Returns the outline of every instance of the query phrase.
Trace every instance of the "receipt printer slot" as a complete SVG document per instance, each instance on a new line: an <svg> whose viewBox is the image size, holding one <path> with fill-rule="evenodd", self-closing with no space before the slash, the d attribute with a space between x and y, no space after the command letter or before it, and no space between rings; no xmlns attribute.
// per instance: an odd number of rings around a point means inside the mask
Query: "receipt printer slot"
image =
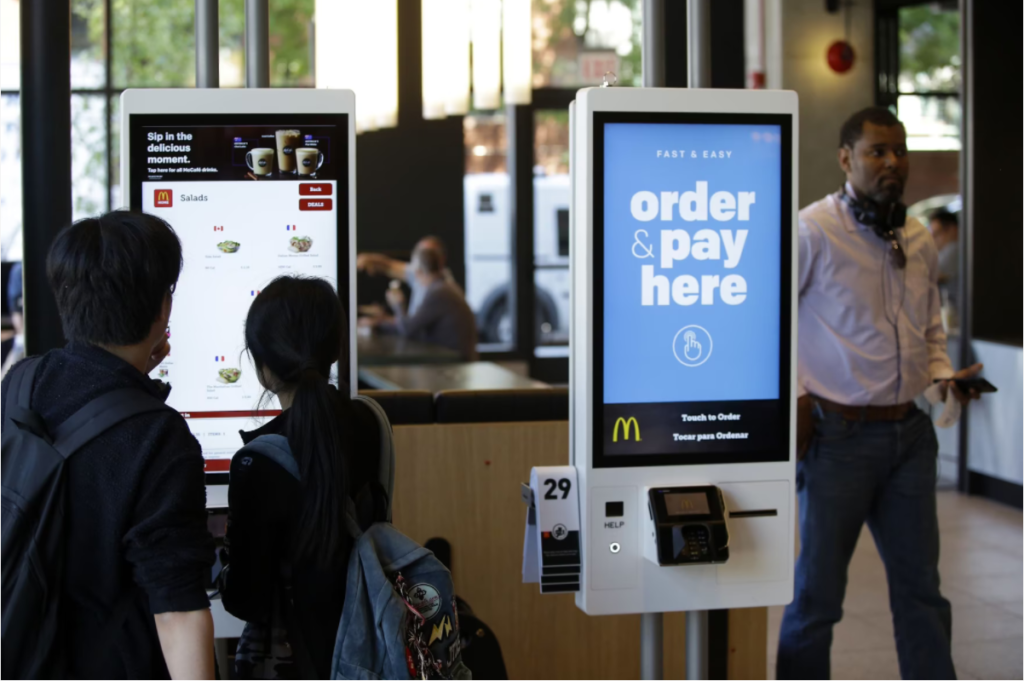
<svg viewBox="0 0 1024 681"><path fill-rule="evenodd" d="M716 486L695 486L689 487L652 488L647 492L652 526L651 534L656 546L655 556L657 564L662 566L725 563L729 556L729 538L726 520L727 514L725 503L721 492Z"/></svg>

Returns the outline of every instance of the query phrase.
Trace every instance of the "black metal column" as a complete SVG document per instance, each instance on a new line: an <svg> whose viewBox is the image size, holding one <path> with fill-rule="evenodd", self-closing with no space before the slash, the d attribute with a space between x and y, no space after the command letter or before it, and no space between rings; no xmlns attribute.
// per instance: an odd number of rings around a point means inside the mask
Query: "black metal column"
<svg viewBox="0 0 1024 681"><path fill-rule="evenodd" d="M20 96L22 144L23 262L26 349L29 354L37 354L65 345L56 304L47 282L45 262L50 245L59 231L70 223L72 213L71 178L70 32L70 0L52 0L48 2L20 2L21 91Z"/></svg>
<svg viewBox="0 0 1024 681"><path fill-rule="evenodd" d="M245 0L245 22L246 88L270 88L269 45L269 7L268 0Z"/></svg>
<svg viewBox="0 0 1024 681"><path fill-rule="evenodd" d="M195 20L196 66L196 88L219 88L219 0L195 0Z"/></svg>
<svg viewBox="0 0 1024 681"><path fill-rule="evenodd" d="M511 243L511 272L509 310L512 316L515 353L527 360L531 369L535 363L535 351L536 339L534 307L534 273L533 178L533 107L528 105L508 105L506 109L507 147L507 163L509 178L510 229Z"/></svg>

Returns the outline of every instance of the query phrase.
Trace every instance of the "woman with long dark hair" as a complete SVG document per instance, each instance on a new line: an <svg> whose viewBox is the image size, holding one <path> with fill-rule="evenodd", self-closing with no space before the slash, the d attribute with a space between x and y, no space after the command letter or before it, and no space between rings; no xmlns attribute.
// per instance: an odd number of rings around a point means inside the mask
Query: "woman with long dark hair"
<svg viewBox="0 0 1024 681"><path fill-rule="evenodd" d="M233 458L230 469L229 516L223 556L226 566L219 581L225 609L248 623L236 657L236 670L240 677L283 678L327 678L344 599L346 569L352 541L345 527L345 508L350 495L375 479L378 455L359 434L368 432L352 405L346 384L336 388L329 381L332 364L347 367L347 316L333 287L322 279L285 276L275 280L262 291L251 306L245 325L246 346L264 388L278 398L283 413L257 430L240 434L246 447ZM248 446L260 437L259 447Z"/></svg>

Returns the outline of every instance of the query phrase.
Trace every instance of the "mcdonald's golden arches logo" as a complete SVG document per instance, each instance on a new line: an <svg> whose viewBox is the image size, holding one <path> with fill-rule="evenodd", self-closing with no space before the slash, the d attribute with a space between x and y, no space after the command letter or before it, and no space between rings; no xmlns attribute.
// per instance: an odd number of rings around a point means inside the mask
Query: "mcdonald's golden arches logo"
<svg viewBox="0 0 1024 681"><path fill-rule="evenodd" d="M613 429L613 442L618 442L620 425L622 427L624 440L629 440L631 429L635 434L635 441L639 442L642 440L638 423L635 417L630 417L627 419L623 417L618 417L615 422Z"/></svg>
<svg viewBox="0 0 1024 681"><path fill-rule="evenodd" d="M156 189L154 192L154 207L172 207L173 203L173 194L172 190L166 189Z"/></svg>

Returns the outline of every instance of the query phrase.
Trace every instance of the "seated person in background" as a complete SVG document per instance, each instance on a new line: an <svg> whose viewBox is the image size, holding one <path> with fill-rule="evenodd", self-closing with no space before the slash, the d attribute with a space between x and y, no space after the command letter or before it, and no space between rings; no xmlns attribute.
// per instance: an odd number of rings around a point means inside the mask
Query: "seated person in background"
<svg viewBox="0 0 1024 681"><path fill-rule="evenodd" d="M170 408L133 415L85 444L66 463L65 561L58 624L61 636L60 656L66 665L65 678L143 679L164 678L214 679L213 626L206 589L215 555L206 520L204 467L201 449L182 417ZM59 233L48 254L47 271L68 346L48 352L37 365L30 403L50 434L94 398L128 387L165 401L170 387L146 376L170 353L166 330L182 261L181 243L167 222L150 215L119 211L81 220ZM6 422L10 382L20 371L16 365L2 383L4 418ZM4 451L4 468L16 460L17 452Z"/></svg>
<svg viewBox="0 0 1024 681"><path fill-rule="evenodd" d="M445 279L441 253L433 248L420 244L413 253L413 259L406 269L412 272L417 284L412 291L421 290L421 298L417 307L406 310L404 296L400 288L389 289L386 295L394 316L390 318L382 317L362 323L397 332L402 336L456 350L464 361L474 361L478 358L476 318L459 289Z"/></svg>
<svg viewBox="0 0 1024 681"><path fill-rule="evenodd" d="M959 269L959 238L958 219L956 215L944 209L940 209L933 212L929 217L929 225L938 253L938 268L939 272L938 281L939 288L949 302L955 306L958 291Z"/></svg>
<svg viewBox="0 0 1024 681"><path fill-rule="evenodd" d="M240 434L246 446L231 460L228 527L222 557L225 567L219 580L224 609L248 623L239 644L235 667L237 678L329 678L335 642L345 597L347 568L352 542L344 524L346 499L377 479L377 458L360 434L369 432L353 407L346 384L337 389L329 383L330 367L346 355L348 318L335 290L324 280L284 276L273 281L252 303L245 325L246 347L255 364L261 384L279 399L283 413L257 430ZM298 477L256 447L271 442L296 464ZM286 630L292 654L271 656L271 629ZM285 588L290 587L294 617L287 617ZM282 641L273 640L273 648L279 652ZM283 566L290 574L290 585L283 575Z"/></svg>
<svg viewBox="0 0 1024 681"><path fill-rule="evenodd" d="M424 292L415 275L410 263L403 262L378 253L364 253L357 256L357 269L371 275L384 275L404 282L410 287L411 293L408 306L408 314L414 314L422 301ZM436 236L427 236L420 240L414 248L414 253L421 248L430 248L439 253L441 263L440 265L444 280L457 290L460 295L464 297L464 293L455 280L447 264L446 250L442 241ZM373 317L387 316L385 311L378 304L361 310Z"/></svg>

